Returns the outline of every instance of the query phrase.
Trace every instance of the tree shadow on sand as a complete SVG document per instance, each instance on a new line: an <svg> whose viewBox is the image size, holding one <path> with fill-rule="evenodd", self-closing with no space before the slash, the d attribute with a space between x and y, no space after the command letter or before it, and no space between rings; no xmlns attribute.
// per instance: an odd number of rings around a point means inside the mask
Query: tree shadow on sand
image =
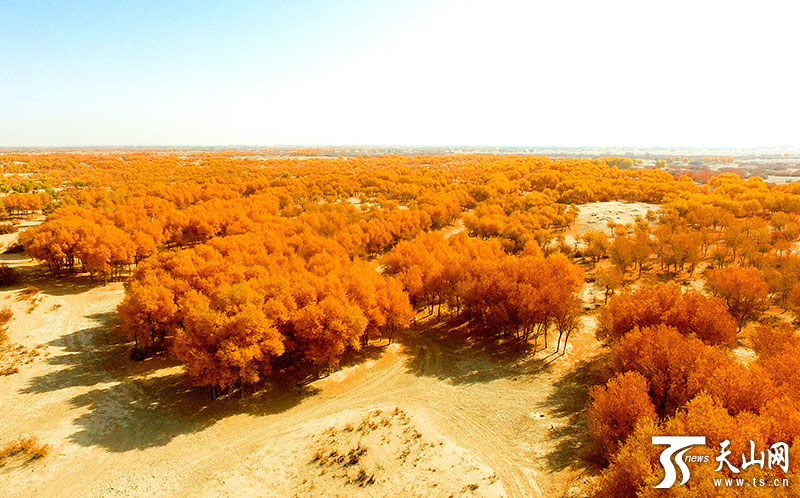
<svg viewBox="0 0 800 498"><path fill-rule="evenodd" d="M57 339L47 345L62 349L63 353L49 357L44 361L59 368L32 379L20 392L31 394L49 393L67 389L82 391L68 400L71 406L85 412L72 422L80 428L68 438L81 446L101 446L115 453L166 445L178 436L199 432L230 416L241 414L267 416L289 410L317 392L316 388L303 381L309 378L309 368L297 368L277 372L262 385L213 399L206 389L194 387L178 362L162 355L138 363L129 359L131 345L113 330L119 325L116 313L110 312L85 317L93 321L92 325ZM361 351L348 354L340 361L341 368L379 357L384 348L380 346L368 346Z"/></svg>
<svg viewBox="0 0 800 498"><path fill-rule="evenodd" d="M397 341L406 347L408 369L417 375L435 377L441 380L460 385L482 383L504 378L517 378L536 375L546 370L562 356L555 351L552 339L547 350L543 348L543 341L539 339L538 350L534 351L534 344L511 337L499 337L490 330L470 330L465 321L430 320L418 324L402 334Z"/></svg>
<svg viewBox="0 0 800 498"><path fill-rule="evenodd" d="M555 417L567 419L566 424L552 430L556 444L554 449L547 455L545 460L548 470L555 472L567 469L580 470L594 473L599 471L600 467L595 460L596 450L588 433L586 411L590 402L589 392L590 388L605 381L601 366L602 362L601 357L595 357L590 360L582 360L577 366L554 383L554 391L543 401L542 408L548 411Z"/></svg>
<svg viewBox="0 0 800 498"><path fill-rule="evenodd" d="M264 416L281 413L299 404L304 398L315 393L315 388L293 389L272 385L242 396L242 391L213 400L205 389L191 387L188 377L176 367L177 372L149 377L128 377L108 387L99 387L73 398L70 402L76 407L86 407L90 410L74 421L81 429L70 436L70 440L83 446L101 446L113 452L122 452L166 445L176 437L200 432L228 417L239 414Z"/></svg>
<svg viewBox="0 0 800 498"><path fill-rule="evenodd" d="M29 286L38 287L40 294L51 296L63 296L80 294L97 287L102 287L115 282L124 281L127 276L116 277L105 282L102 278L89 276L89 273L62 274L58 276L53 276L45 264L25 265L19 264L12 266L19 276L17 283L3 287L3 290L21 290ZM15 256L14 260L0 258L0 264L15 263L25 263L30 261L28 254L0 255L0 256Z"/></svg>
<svg viewBox="0 0 800 498"><path fill-rule="evenodd" d="M48 357L45 363L62 367L43 375L32 379L21 392L26 393L44 393L77 386L92 386L109 380L109 372L101 368L106 364L113 366L124 357L124 345L110 331L116 320L116 313L108 312L85 317L97 324L60 337L45 345L61 349L64 353Z"/></svg>
<svg viewBox="0 0 800 498"><path fill-rule="evenodd" d="M40 293L44 295L55 296L63 296L80 294L92 289L106 286L102 280L90 278L88 275L79 275L59 278L53 277L48 272L40 273L23 278L25 282L38 288Z"/></svg>
<svg viewBox="0 0 800 498"><path fill-rule="evenodd" d="M102 280L90 278L88 275L78 275L74 276L57 278L52 276L47 270L41 266L26 267L24 266L13 268L18 272L19 277L17 282L9 285L0 286L5 291L18 292L30 287L37 289L37 294L45 296L60 296L77 295L98 287L102 287L106 285Z"/></svg>

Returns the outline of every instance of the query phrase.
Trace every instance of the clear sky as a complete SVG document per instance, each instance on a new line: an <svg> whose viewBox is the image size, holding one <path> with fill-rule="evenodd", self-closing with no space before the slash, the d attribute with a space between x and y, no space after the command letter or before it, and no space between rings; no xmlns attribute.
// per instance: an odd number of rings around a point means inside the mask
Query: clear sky
<svg viewBox="0 0 800 498"><path fill-rule="evenodd" d="M651 146L800 146L800 3L763 1L485 1L448 0L362 1L70 1L0 0L0 146L380 144L414 145Z"/></svg>

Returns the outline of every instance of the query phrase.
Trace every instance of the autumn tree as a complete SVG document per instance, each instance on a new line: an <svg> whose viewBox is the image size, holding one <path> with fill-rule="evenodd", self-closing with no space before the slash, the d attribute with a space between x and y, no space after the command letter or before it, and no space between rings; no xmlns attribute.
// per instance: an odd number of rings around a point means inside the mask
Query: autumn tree
<svg viewBox="0 0 800 498"><path fill-rule="evenodd" d="M800 315L800 282L795 284L791 288L788 298L790 308L796 313L794 314Z"/></svg>
<svg viewBox="0 0 800 498"><path fill-rule="evenodd" d="M737 321L739 331L746 322L753 318L767 306L768 288L757 268L733 266L725 268L713 269L708 271L706 276L709 289L713 294L725 300L730 311Z"/></svg>
<svg viewBox="0 0 800 498"><path fill-rule="evenodd" d="M638 327L651 327L661 324L673 327L685 334L694 334L706 343L723 345L732 344L735 338L736 330L735 320L728 314L725 302L720 299L707 297L696 291L690 290L684 292L677 284L669 283L647 287L643 287L635 291L615 295L600 312L598 336L613 341L618 341L626 334Z"/></svg>
<svg viewBox="0 0 800 498"><path fill-rule="evenodd" d="M701 356L709 351L698 338L684 336L674 328L662 324L654 327L638 328L627 334L612 349L610 365L614 372L634 371L639 373L648 381L650 395L657 412L661 417L672 413L692 397L688 387L688 381L694 367Z"/></svg>
<svg viewBox="0 0 800 498"><path fill-rule="evenodd" d="M633 431L637 423L644 419L651 421L656 421L656 412L648 393L649 389L646 379L640 374L634 371L629 371L616 376L604 386L595 386L589 392L592 402L587 415L589 432L600 447L603 457L609 458L616 453L620 446Z"/></svg>
<svg viewBox="0 0 800 498"><path fill-rule="evenodd" d="M595 281L604 291L604 304L607 304L609 297L614 295L614 293L624 285L624 279L622 271L615 267L602 269L595 274Z"/></svg>
<svg viewBox="0 0 800 498"><path fill-rule="evenodd" d="M408 326L409 322L415 314L407 295L403 290L402 285L398 280L391 277L386 277L383 285L378 288L376 294L377 306L379 311L383 318L378 324L378 330L392 343L396 331ZM365 335L365 344L367 339Z"/></svg>
<svg viewBox="0 0 800 498"><path fill-rule="evenodd" d="M591 259L595 263L607 255L610 245L607 235L602 231L588 231L581 237L585 245L584 254Z"/></svg>
<svg viewBox="0 0 800 498"><path fill-rule="evenodd" d="M181 327L176 334L173 350L176 357L182 361L196 384L223 389L236 385L253 384L271 372L272 360L284 352L283 337L272 322L264 315L260 297L255 290L245 284L234 284L221 290L216 303L196 291L191 291L180 301L184 316Z"/></svg>
<svg viewBox="0 0 800 498"><path fill-rule="evenodd" d="M136 349L146 353L163 350L165 346L165 339L169 336L173 336L177 330L179 321L177 302L174 290L178 285L168 273L156 271L141 271L139 277L132 280L126 284L126 296L118 307L123 332L129 340L134 340Z"/></svg>
<svg viewBox="0 0 800 498"><path fill-rule="evenodd" d="M620 233L615 236L608 250L609 258L620 273L624 276L630 266L635 263L634 243L626 233Z"/></svg>
<svg viewBox="0 0 800 498"><path fill-rule="evenodd" d="M540 291L544 302L544 319L545 347L547 347L547 322L548 318L553 321L558 334L556 351L558 352L562 335L564 338L563 349L566 353L567 344L571 333L576 331L580 325L579 316L582 311L582 301L580 293L584 282L584 271L570 262L565 255L556 254L540 260L540 265L544 265L545 269L542 273L545 279Z"/></svg>
<svg viewBox="0 0 800 498"><path fill-rule="evenodd" d="M788 349L800 349L800 337L792 326L785 322L780 322L773 325L761 323L754 331L752 335L753 348L758 354L760 358L767 358L775 356Z"/></svg>
<svg viewBox="0 0 800 498"><path fill-rule="evenodd" d="M634 262L638 268L638 276L641 277L643 269L647 261L653 252L652 243L650 239L649 225L645 222L637 222L631 246L631 254Z"/></svg>

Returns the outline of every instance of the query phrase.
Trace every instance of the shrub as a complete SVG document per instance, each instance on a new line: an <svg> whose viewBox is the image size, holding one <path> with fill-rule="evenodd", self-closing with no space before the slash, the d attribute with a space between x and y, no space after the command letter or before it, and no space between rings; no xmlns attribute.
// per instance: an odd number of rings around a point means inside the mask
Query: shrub
<svg viewBox="0 0 800 498"><path fill-rule="evenodd" d="M14 268L10 267L3 263L0 267L0 286L4 286L16 284L19 280L19 272Z"/></svg>
<svg viewBox="0 0 800 498"><path fill-rule="evenodd" d="M13 317L13 312L7 307L3 307L5 308L0 309L0 345L3 345L8 339L7 332L8 328L8 324Z"/></svg>
<svg viewBox="0 0 800 498"><path fill-rule="evenodd" d="M11 366L4 367L0 367L0 376L5 376L14 374L19 372L19 368L15 365L11 365Z"/></svg>
<svg viewBox="0 0 800 498"><path fill-rule="evenodd" d="M20 300L29 300L33 299L36 294L41 290L34 286L29 285L20 291L19 296Z"/></svg>
<svg viewBox="0 0 800 498"><path fill-rule="evenodd" d="M4 254L19 254L24 252L25 251L24 246L22 243L16 242L11 244L4 250Z"/></svg>
<svg viewBox="0 0 800 498"><path fill-rule="evenodd" d="M7 444L0 450L0 466L10 457L20 454L27 454L30 460L36 460L44 457L48 455L52 449L51 445L42 442L35 436L21 436Z"/></svg>

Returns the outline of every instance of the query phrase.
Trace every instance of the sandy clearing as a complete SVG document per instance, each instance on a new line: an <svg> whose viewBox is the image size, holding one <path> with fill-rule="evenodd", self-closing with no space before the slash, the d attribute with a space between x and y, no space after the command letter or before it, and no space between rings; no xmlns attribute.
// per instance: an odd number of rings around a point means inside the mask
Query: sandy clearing
<svg viewBox="0 0 800 498"><path fill-rule="evenodd" d="M442 228L440 231L445 239L448 239L453 236L464 231L465 229L464 222L462 218L458 218L452 225Z"/></svg>
<svg viewBox="0 0 800 498"><path fill-rule="evenodd" d="M645 218L647 211L657 212L661 206L657 204L615 201L608 201L606 202L598 202L578 205L579 210L579 214L574 225L574 230L578 233L584 233L591 230L606 230L609 235L611 234L607 227L607 223L610 219L619 224L631 224L638 218Z"/></svg>
<svg viewBox="0 0 800 498"><path fill-rule="evenodd" d="M609 220L619 224L633 224L637 218L645 218L648 209L656 213L661 205L648 203L635 203L615 201L582 204L577 206L580 210L575 222L565 236L566 243L573 246L577 237L589 231L605 231L608 236L614 235L607 225Z"/></svg>

